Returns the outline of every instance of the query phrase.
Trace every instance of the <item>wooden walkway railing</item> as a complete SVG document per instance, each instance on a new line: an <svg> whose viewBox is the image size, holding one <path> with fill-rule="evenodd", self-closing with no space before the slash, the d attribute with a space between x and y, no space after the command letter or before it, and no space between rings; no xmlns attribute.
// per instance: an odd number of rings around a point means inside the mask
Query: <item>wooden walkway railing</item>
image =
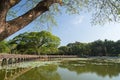
<svg viewBox="0 0 120 80"><path fill-rule="evenodd" d="M0 54L0 65L5 65L10 64L17 63L25 61L29 61L39 59L40 60L45 59L43 60L47 59L47 60L55 58L77 58L77 56L75 55L28 55L14 54Z"/></svg>

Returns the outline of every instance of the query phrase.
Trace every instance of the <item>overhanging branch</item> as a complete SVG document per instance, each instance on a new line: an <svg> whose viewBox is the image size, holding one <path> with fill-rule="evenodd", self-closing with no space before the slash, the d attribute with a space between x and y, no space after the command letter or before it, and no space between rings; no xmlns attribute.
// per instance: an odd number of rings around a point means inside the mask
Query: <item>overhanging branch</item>
<svg viewBox="0 0 120 80"><path fill-rule="evenodd" d="M50 6L54 3L60 3L61 5L61 0L42 0L42 1L38 3L35 7L24 14L12 20L5 22L4 28L5 29L1 30L0 35L0 41L6 38L19 30L23 28L30 23L39 16L46 11L50 10L49 9L49 5ZM15 2L13 1L17 1L15 0L9 0L12 1L14 2L10 2L8 3L10 4L8 10L6 10L6 14L7 12L9 9L9 8L15 5ZM20 0L17 0L19 2L16 2L16 4L19 3ZM4 1L9 1L7 0L1 0Z"/></svg>

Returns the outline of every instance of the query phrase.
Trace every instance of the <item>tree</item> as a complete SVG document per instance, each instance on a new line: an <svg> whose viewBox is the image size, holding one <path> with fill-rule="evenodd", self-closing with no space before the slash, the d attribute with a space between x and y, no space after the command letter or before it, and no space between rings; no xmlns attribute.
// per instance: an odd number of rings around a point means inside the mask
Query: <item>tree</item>
<svg viewBox="0 0 120 80"><path fill-rule="evenodd" d="M59 47L59 54L63 54L72 55L70 54L75 55L77 55L81 57L96 56L119 56L120 54L120 40L119 40L115 42L114 41L105 39L104 41L100 40L97 40L93 42L87 43L83 43L79 42L71 43L67 44L67 46L63 46Z"/></svg>
<svg viewBox="0 0 120 80"><path fill-rule="evenodd" d="M117 45L116 46L114 41L108 40L107 39L104 41L104 50L105 50L105 54L106 54L106 56L112 56L112 55L117 55L115 54L117 51L116 51L117 49L114 48L117 47ZM117 43L117 42L116 42Z"/></svg>
<svg viewBox="0 0 120 80"><path fill-rule="evenodd" d="M120 57L120 40L118 40L118 41L113 44L115 44L114 47L114 53L115 55L119 55Z"/></svg>
<svg viewBox="0 0 120 80"><path fill-rule="evenodd" d="M93 16L93 22L94 24L99 23L103 23L107 21L119 21L120 17L119 18L120 12L120 0L35 0L37 1L33 0L0 0L0 41L1 41L9 36L13 34L19 30L23 28L34 20L39 16L43 14L44 13L48 13L51 15L49 16L49 14L46 18L49 18L48 20L50 20L54 23L56 22L52 19L50 19L51 17L50 16L56 15L54 12L59 12L59 4L63 6L67 11L68 12L74 14L74 13L78 13L82 10L89 9L93 11L94 18ZM20 15L16 15L18 16L14 18L15 17L10 18L10 20L6 20L7 15L8 13L8 16L12 15L15 16L14 13L18 14L20 14L16 12L20 10L18 9L25 6L23 5L27 6L28 2L29 3L28 10L27 10ZM55 6L54 7L50 7L53 3L58 3L57 5L55 4ZM21 1L22 6L17 6ZM43 18L42 16L42 20L46 22L46 20L43 20L45 17ZM32 8L29 9L29 7L30 7ZM50 9L52 8L52 10ZM45 16L44 14L43 16Z"/></svg>
<svg viewBox="0 0 120 80"><path fill-rule="evenodd" d="M64 55L68 55L69 53L69 48L66 46L62 46L58 48L59 50L59 54Z"/></svg>
<svg viewBox="0 0 120 80"><path fill-rule="evenodd" d="M55 52L57 48L60 43L60 39L56 36L52 35L50 32L42 31L40 32L36 32L24 33L17 36L11 41L11 44L17 44L16 48L19 52L20 53L30 53L28 54L35 53L35 54L48 53L46 54L53 52L53 49Z"/></svg>
<svg viewBox="0 0 120 80"><path fill-rule="evenodd" d="M104 56L105 54L104 48L104 44L102 40L98 40L93 42L92 41L90 48L91 46L91 55L94 56Z"/></svg>
<svg viewBox="0 0 120 80"><path fill-rule="evenodd" d="M16 46L17 48L17 44L15 43L11 40L10 39L7 43L8 45L7 46L9 49L9 53L12 54L17 54L18 52Z"/></svg>
<svg viewBox="0 0 120 80"><path fill-rule="evenodd" d="M79 55L77 56L82 56L82 57L86 55L87 54L89 49L88 50L88 45L85 43L76 42L74 43L69 43L67 46L69 49L68 53L70 54Z"/></svg>
<svg viewBox="0 0 120 80"><path fill-rule="evenodd" d="M5 53L9 52L9 50L8 45L6 41L1 41L0 44L0 53Z"/></svg>
<svg viewBox="0 0 120 80"><path fill-rule="evenodd" d="M6 21L6 17L9 10L16 5L22 1L20 0L1 0L0 3L0 41L4 39L17 31L21 29L30 23L39 16L46 11L47 11L49 10L49 6L53 4L54 3L61 3L61 0L39 0L38 4L33 8L24 14L18 17L13 19L14 20ZM33 2L34 2L34 0L30 0Z"/></svg>

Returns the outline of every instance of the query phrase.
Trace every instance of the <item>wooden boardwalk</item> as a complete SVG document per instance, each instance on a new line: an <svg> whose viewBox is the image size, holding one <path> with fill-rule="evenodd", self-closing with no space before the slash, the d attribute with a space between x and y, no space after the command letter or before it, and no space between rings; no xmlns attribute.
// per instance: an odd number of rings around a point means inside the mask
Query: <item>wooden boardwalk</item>
<svg viewBox="0 0 120 80"><path fill-rule="evenodd" d="M39 60L37 59L42 60L44 59L45 60L50 60L56 58L77 58L77 56L75 55L28 55L14 54L0 54L0 65L5 65L15 63L24 62L22 61L26 61Z"/></svg>
<svg viewBox="0 0 120 80"><path fill-rule="evenodd" d="M13 54L0 54L0 66L9 64L18 63L22 62L27 61L38 59L41 58L37 55L27 55Z"/></svg>
<svg viewBox="0 0 120 80"><path fill-rule="evenodd" d="M36 58L40 56L37 55L27 55L15 54L0 54L0 60L4 58Z"/></svg>
<svg viewBox="0 0 120 80"><path fill-rule="evenodd" d="M76 58L78 56L74 55L28 55L14 54L0 54L0 60L4 59L4 58L8 59L13 58L32 58L30 59L35 58Z"/></svg>
<svg viewBox="0 0 120 80"><path fill-rule="evenodd" d="M20 65L22 62L36 60L53 60L51 59L55 60L54 59L56 60L56 58L60 59L65 58L77 58L77 56L75 55L27 55L13 54L0 54L0 66L4 68L5 66L5 71L6 69L5 74L4 80L14 80L18 77L22 75L33 68L30 67L25 69L20 69L18 72L17 68L18 69L17 67L14 71L16 72L11 71L7 71L10 70L6 67L10 66L8 67L15 67L16 65Z"/></svg>

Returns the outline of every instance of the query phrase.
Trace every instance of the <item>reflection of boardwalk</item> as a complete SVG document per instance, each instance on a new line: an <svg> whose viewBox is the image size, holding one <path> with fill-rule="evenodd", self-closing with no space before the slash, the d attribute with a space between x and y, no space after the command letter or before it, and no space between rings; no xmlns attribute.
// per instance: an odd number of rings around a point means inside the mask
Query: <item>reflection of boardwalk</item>
<svg viewBox="0 0 120 80"><path fill-rule="evenodd" d="M12 72L9 74L13 74L8 76L7 74L8 74L6 70L6 72L4 80L14 80L18 77L22 75L28 71L32 69L33 68L29 68L25 69L21 69L17 72L18 71L14 72L14 75Z"/></svg>
<svg viewBox="0 0 120 80"><path fill-rule="evenodd" d="M18 68L20 69L16 69L19 67L18 66L22 65L25 61L40 60L50 60L58 58L58 59L67 58L75 58L78 56L72 55L27 55L13 54L0 54L0 65L1 69L3 69L4 70L5 68L5 76L4 80L14 80L21 75L32 69L32 68L25 69L21 67Z"/></svg>

